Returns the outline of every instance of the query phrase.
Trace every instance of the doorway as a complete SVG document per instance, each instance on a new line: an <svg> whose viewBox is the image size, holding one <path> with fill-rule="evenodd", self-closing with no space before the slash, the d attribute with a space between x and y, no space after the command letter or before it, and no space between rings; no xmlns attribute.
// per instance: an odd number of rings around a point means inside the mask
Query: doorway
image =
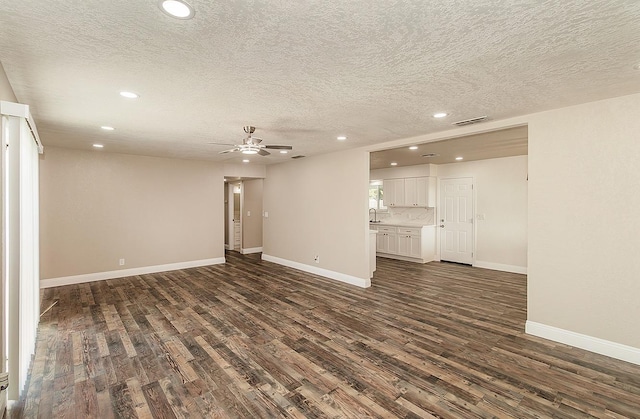
<svg viewBox="0 0 640 419"><path fill-rule="evenodd" d="M226 198L227 206L225 213L227 218L226 222L227 230L225 247L229 250L240 252L242 248L242 189L243 189L241 181L228 184L227 199Z"/></svg>
<svg viewBox="0 0 640 419"><path fill-rule="evenodd" d="M441 228L440 237L441 260L472 265L474 253L473 254L474 213L473 178L465 177L463 178L442 179L440 183L440 212L439 227Z"/></svg>

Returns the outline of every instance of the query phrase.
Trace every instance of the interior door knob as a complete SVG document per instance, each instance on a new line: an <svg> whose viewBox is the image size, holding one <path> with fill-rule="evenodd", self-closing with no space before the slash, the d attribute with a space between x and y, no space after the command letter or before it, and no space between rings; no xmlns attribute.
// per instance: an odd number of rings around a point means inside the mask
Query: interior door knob
<svg viewBox="0 0 640 419"><path fill-rule="evenodd" d="M445 226L446 225L442 224L441 223L440 228L445 228Z"/></svg>

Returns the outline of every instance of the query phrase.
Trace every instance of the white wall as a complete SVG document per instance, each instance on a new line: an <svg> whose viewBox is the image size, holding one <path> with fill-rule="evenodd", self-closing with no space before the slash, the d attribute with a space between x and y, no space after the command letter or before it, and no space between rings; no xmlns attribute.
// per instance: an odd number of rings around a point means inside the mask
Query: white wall
<svg viewBox="0 0 640 419"><path fill-rule="evenodd" d="M263 220L262 216L263 198L263 191L264 179L243 180L243 193L242 214L241 218L242 222L242 244L243 252L255 252L262 247L263 235Z"/></svg>
<svg viewBox="0 0 640 419"><path fill-rule="evenodd" d="M287 263L306 270L319 269L323 275L362 286L369 286L369 233L368 212L369 154L361 150L348 150L340 152L311 157L286 163L267 166L267 176L264 182L264 211L268 212L268 218L264 218L263 257L268 260L271 256L281 263ZM314 255L320 255L320 263L314 263Z"/></svg>
<svg viewBox="0 0 640 419"><path fill-rule="evenodd" d="M529 252L528 319L534 322L638 348L640 352L640 226L640 93L531 115L529 125Z"/></svg>
<svg viewBox="0 0 640 419"><path fill-rule="evenodd" d="M370 180L378 180L402 178L412 177L433 176L437 175L436 165L428 164L424 164L420 165L415 165L399 167L394 167L370 170Z"/></svg>
<svg viewBox="0 0 640 419"><path fill-rule="evenodd" d="M436 166L439 180L446 178L469 177L474 178L474 192L476 200L475 257L475 266L521 273L526 273L527 267L527 156L512 157L477 161L455 163ZM480 220L478 216L483 216L485 220Z"/></svg>

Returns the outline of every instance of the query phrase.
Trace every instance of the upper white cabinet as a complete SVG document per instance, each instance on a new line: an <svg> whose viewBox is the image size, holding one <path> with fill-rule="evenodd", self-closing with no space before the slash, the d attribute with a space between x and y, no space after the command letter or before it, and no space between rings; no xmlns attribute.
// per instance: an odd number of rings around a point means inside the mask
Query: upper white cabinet
<svg viewBox="0 0 640 419"><path fill-rule="evenodd" d="M388 207L436 207L436 181L435 177L412 177L414 178L388 179L383 181L384 201Z"/></svg>
<svg viewBox="0 0 640 419"><path fill-rule="evenodd" d="M401 207L405 206L405 179L388 179L383 181L384 204L388 207Z"/></svg>

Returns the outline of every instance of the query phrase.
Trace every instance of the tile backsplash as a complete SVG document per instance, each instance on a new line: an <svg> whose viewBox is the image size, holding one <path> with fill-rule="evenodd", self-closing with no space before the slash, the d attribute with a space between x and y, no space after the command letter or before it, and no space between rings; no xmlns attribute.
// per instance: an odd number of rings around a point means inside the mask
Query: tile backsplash
<svg viewBox="0 0 640 419"><path fill-rule="evenodd" d="M385 213L378 213L378 220L385 222L397 222L426 225L431 225L435 223L435 208L389 208L389 211ZM372 212L371 217L374 216Z"/></svg>

